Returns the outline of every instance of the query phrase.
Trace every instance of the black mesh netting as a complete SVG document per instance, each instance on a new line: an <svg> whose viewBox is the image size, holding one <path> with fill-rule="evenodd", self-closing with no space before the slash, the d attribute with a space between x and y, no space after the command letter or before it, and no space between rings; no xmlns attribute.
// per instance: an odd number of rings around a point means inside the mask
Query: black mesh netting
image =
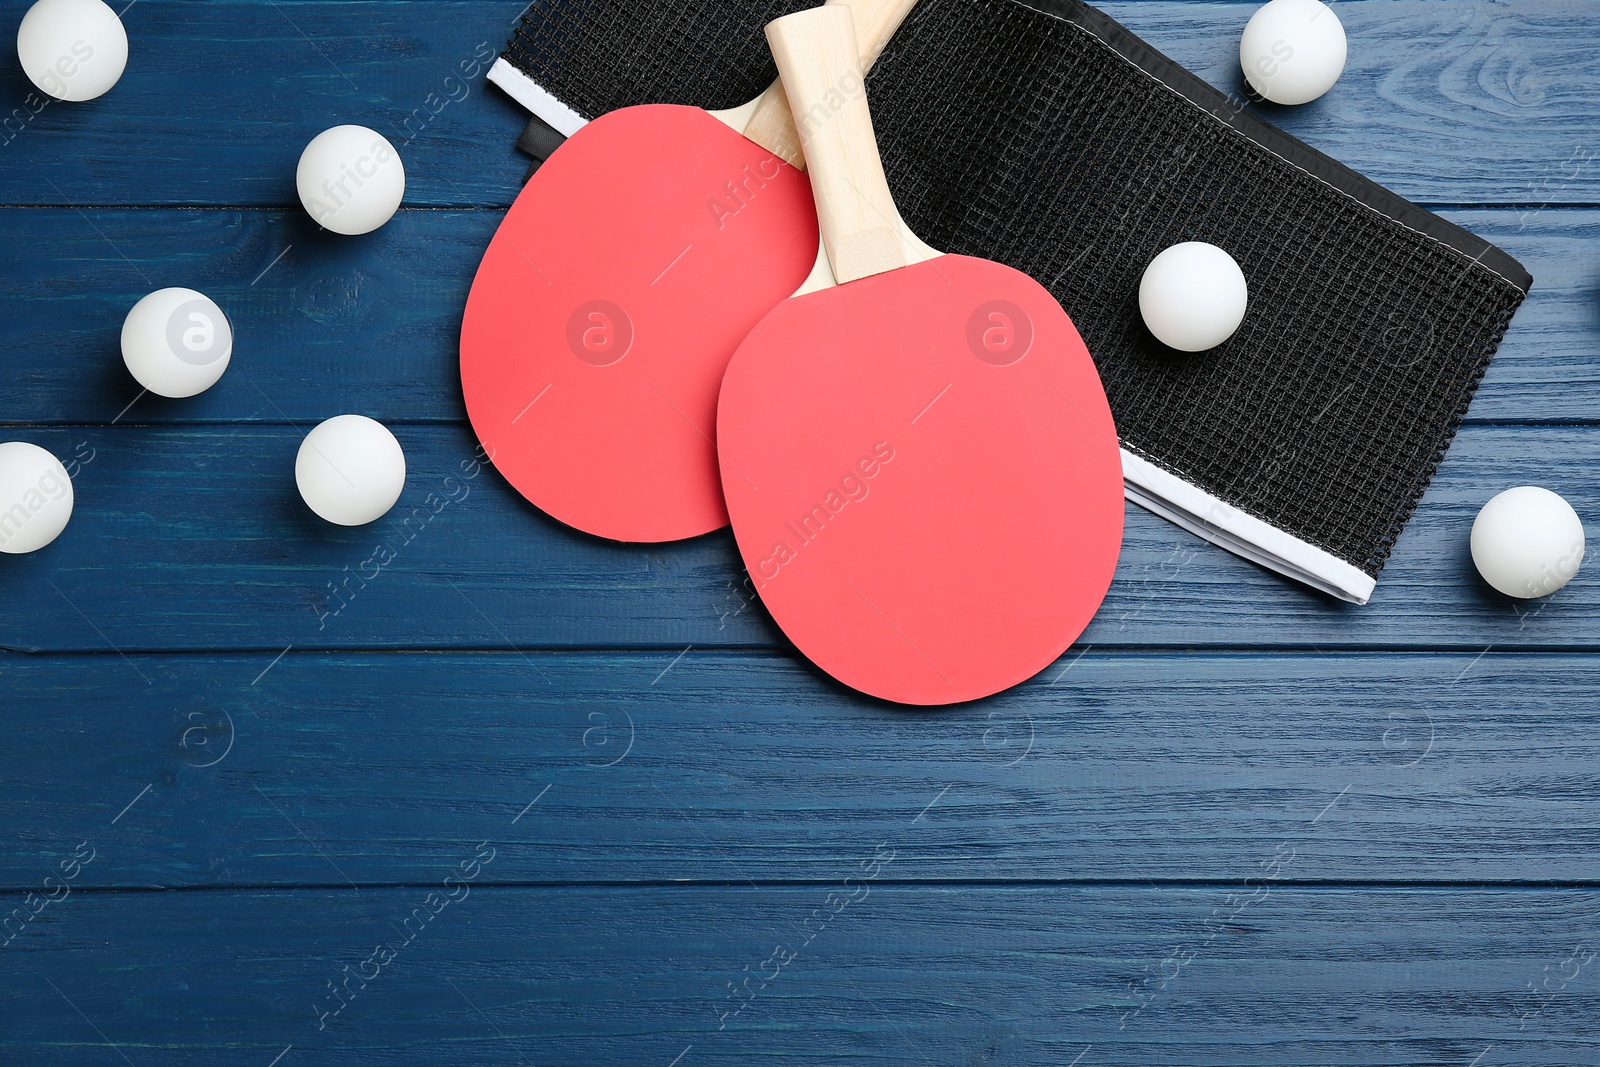
<svg viewBox="0 0 1600 1067"><path fill-rule="evenodd" d="M778 77L762 31L768 21L817 4L818 0L535 0L521 18L503 57L586 119L617 108L642 103L677 103L716 109L733 107L755 97Z"/></svg>
<svg viewBox="0 0 1600 1067"><path fill-rule="evenodd" d="M885 168L907 222L934 247L1001 260L1039 278L1069 311L1097 361L1124 446L1214 495L1376 576L1436 467L1531 279L1503 252L1359 177L1260 120L1167 60L1106 16L1072 0L922 0L879 62L868 82ZM726 107L756 95L774 76L760 27L811 0L689 3L637 11L623 0L535 3L506 58L583 115L650 100ZM1210 352L1183 355L1163 348L1143 327L1136 300L1142 270L1160 250L1186 239L1216 243L1236 257L1251 285L1249 313L1237 335Z"/></svg>

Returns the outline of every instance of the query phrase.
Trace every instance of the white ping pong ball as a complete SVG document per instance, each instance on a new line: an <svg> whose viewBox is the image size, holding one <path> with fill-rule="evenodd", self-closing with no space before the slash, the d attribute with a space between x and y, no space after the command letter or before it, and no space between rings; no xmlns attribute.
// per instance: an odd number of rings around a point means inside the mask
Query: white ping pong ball
<svg viewBox="0 0 1600 1067"><path fill-rule="evenodd" d="M163 397L184 398L203 392L218 381L230 362L233 341L230 323L218 305L208 297L192 289L175 287L159 290L142 298L126 316L121 335L122 356L132 376L146 389Z"/></svg>
<svg viewBox="0 0 1600 1067"><path fill-rule="evenodd" d="M393 216L402 201L405 187L405 173L399 154L387 139L375 131L355 124L332 127L315 137L303 151L298 164L296 179L300 200L316 222L328 230L345 235L361 235L379 228Z"/></svg>
<svg viewBox="0 0 1600 1067"><path fill-rule="evenodd" d="M102 95L115 85L125 70L128 54L128 41L124 27L114 10L101 0L38 0L25 15L18 30L17 47L21 68L37 87L54 98L74 102L86 101Z"/></svg>
<svg viewBox="0 0 1600 1067"><path fill-rule="evenodd" d="M1498 591L1512 597L1528 599L1546 596L1563 587L1576 573L1584 555L1585 539L1583 524L1569 503L1559 495L1542 487L1520 486L1501 492L1482 507L1473 525L1470 538L1472 560L1483 578Z"/></svg>
<svg viewBox="0 0 1600 1067"><path fill-rule="evenodd" d="M1164 344L1179 351L1196 352L1213 348L1232 336L1244 318L1248 302L1248 285L1241 269L1227 251L1205 242L1185 242L1168 248L1154 258L1144 272L1139 291L1140 312L1151 333Z"/></svg>
<svg viewBox="0 0 1600 1067"><path fill-rule="evenodd" d="M35 551L54 541L67 525L73 510L74 496L70 477L61 462L48 451L29 442L0 442L0 552L18 554Z"/></svg>
<svg viewBox="0 0 1600 1067"><path fill-rule="evenodd" d="M1338 16L1322 0L1271 0L1255 12L1244 30L1240 46L1240 61L1247 81L1254 90L1269 101L1289 105L1308 103L1328 92L1342 74L1347 58L1347 37Z"/></svg>
<svg viewBox="0 0 1600 1067"><path fill-rule="evenodd" d="M303 500L319 517L337 525L354 526L370 523L386 514L398 499L405 483L406 467L403 450L393 434L379 422L361 415L345 414L324 421L307 434L300 447L295 466L296 483Z"/></svg>

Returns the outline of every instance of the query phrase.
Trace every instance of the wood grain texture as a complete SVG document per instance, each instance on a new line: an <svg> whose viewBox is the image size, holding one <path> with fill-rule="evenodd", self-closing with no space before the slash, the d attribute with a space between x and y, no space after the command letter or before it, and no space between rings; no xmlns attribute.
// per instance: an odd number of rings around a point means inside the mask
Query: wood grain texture
<svg viewBox="0 0 1600 1067"><path fill-rule="evenodd" d="M908 263L901 247L897 210L880 159L862 79L853 20L830 10L809 10L778 19L767 27L767 37L803 144L822 236L835 280L844 283L903 267Z"/></svg>
<svg viewBox="0 0 1600 1067"><path fill-rule="evenodd" d="M505 43L524 5L446 0L390 0L346 3L321 0L168 0L134 5L123 16L132 47L128 69L112 93L84 105L43 105L15 63L0 68L0 97L13 122L0 135L6 165L0 169L0 204L299 206L293 177L300 152L316 133L343 122L369 126L395 143L407 170L406 203L415 206L511 204L528 165L514 147L527 113L483 78Z"/></svg>
<svg viewBox="0 0 1600 1067"><path fill-rule="evenodd" d="M339 121L363 123L399 142L408 173L408 204L507 206L526 168L511 146L524 121L520 109L478 76L465 83L461 71L484 46L500 49L522 5L443 0L367 2L208 0L139 4L127 12L128 31L139 47L117 90L86 106L49 105L34 115L28 85L14 65L0 73L0 98L22 111L20 131L7 130L0 204L172 204L295 205L292 177L299 150L320 130ZM1516 4L1443 0L1339 0L1339 14L1351 37L1349 68L1333 94L1304 108L1265 111L1273 122L1411 199L1442 204L1600 203L1600 155L1592 134L1592 101L1600 87L1600 74L1589 61L1595 0L1520 0ZM1228 92L1242 88L1236 46L1251 5L1141 2L1106 4L1107 10L1158 47Z"/></svg>
<svg viewBox="0 0 1600 1067"><path fill-rule="evenodd" d="M101 427L14 431L65 458L86 458L76 476L74 521L58 541L31 557L0 556L0 647L51 651L400 648L776 647L782 640L746 586L731 536L725 531L672 545L642 546L604 542L564 528L523 501L489 468L472 477L475 443L466 429L450 426L396 426L408 459L408 485L392 513L370 527L336 528L316 519L298 498L291 470L304 426L239 426L220 428ZM1600 514L1600 491L1591 475L1600 459L1600 428L1475 426L1464 430L1401 539L1371 604L1360 608L1330 601L1129 505L1123 553L1109 596L1079 644L1144 647L1600 649L1600 586L1580 579L1546 601L1530 604L1500 597L1477 578L1466 547L1472 519L1490 495L1530 481L1567 495L1581 515Z"/></svg>
<svg viewBox="0 0 1600 1067"><path fill-rule="evenodd" d="M13 238L0 244L0 286L29 310L0 320L0 423L111 423L149 424L256 421L316 421L328 415L330 399L384 421L459 421L464 419L458 369L460 321L471 279L503 212L495 210L403 210L387 226L357 241L317 232L303 211L215 209L98 210L92 220L71 209L0 209L0 228ZM1537 279L1469 410L1469 422L1595 421L1600 415L1600 365L1593 352L1600 321L1600 210L1528 209L1446 211L1444 216L1510 251ZM144 293L170 284L197 288L214 297L229 315L235 331L235 355L224 380L203 395L180 402L143 396L122 365L117 341L124 316Z"/></svg>
<svg viewBox="0 0 1600 1067"><path fill-rule="evenodd" d="M836 878L811 886L469 888L425 922L413 916L457 863L417 886L375 890L304 890L287 906L281 893L254 891L73 895L50 907L3 953L17 980L0 1054L27 1064L183 1064L293 1063L566 1064L901 1064L1134 1065L1390 1064L1572 1067L1600 1056L1600 1001L1593 989L1595 890L1350 890L1262 885L1256 894L1222 888L907 886L861 880L871 850L839 855ZM526 847L497 820L464 838L458 855L470 858L484 839L499 859ZM1573 969L1541 998L1526 986ZM354 994L338 1015L333 983Z"/></svg>
<svg viewBox="0 0 1600 1067"><path fill-rule="evenodd" d="M32 889L80 839L101 848L79 887L416 883L450 862L473 826L515 824L524 848L504 855L485 882L647 882L829 879L844 857L891 838L899 848L895 877L932 881L1240 881L1283 841L1300 853L1284 880L1375 882L1600 880L1600 836L1591 801L1600 754L1600 660L1579 655L1118 653L1092 649L1054 673L973 706L939 711L904 709L844 691L794 656L695 650L626 654L316 654L0 657L0 681L15 712L0 765L0 888Z"/></svg>
<svg viewBox="0 0 1600 1067"><path fill-rule="evenodd" d="M67 208L0 210L0 225L13 239L0 244L0 285L31 312L0 322L0 357L9 371L0 382L0 422L20 423L314 422L330 416L330 402L381 420L465 420L458 366L461 320L471 281L504 211L405 209L381 229L356 240L320 231L304 212L219 209L97 209L90 215ZM143 395L120 358L120 331L127 312L146 293L170 285L206 291L224 309L235 334L229 371L211 391L182 401Z"/></svg>
<svg viewBox="0 0 1600 1067"><path fill-rule="evenodd" d="M458 321L474 268L527 166L512 147L524 113L468 67L500 46L520 8L474 0L143 0L124 12L134 50L125 81L98 102L36 108L14 64L1 68L0 205L0 436L44 443L75 468L79 510L62 540L31 557L0 556L0 649L0 686L0 916L0 943L0 1064L749 1064L1549 1064L1599 1064L1595 767L1600 755L1600 595L1587 572L1547 603L1511 604L1473 577L1465 540L1476 507L1509 484L1548 484L1594 518L1600 453L1600 147L1594 135L1596 0L1338 0L1352 46L1349 72L1322 102L1262 113L1313 145L1510 250L1537 278L1460 436L1366 609L1334 604L1131 508L1125 554L1109 602L1081 644L1037 680L988 702L931 713L892 708L845 691L797 658L742 588L727 535L653 549L603 544L549 522L473 460L456 378ZM347 410L392 423L409 454L409 488L387 523L345 531L312 520L293 491L292 455L311 423ZM140 398L117 357L117 330L135 299L165 284L209 291L234 320L237 356L219 387L185 403ZM408 172L407 208L378 233L350 240L317 234L294 200L293 165L305 141L337 121L371 124L399 144ZM1253 4L1127 0L1107 10L1218 86L1238 91L1236 42ZM495 859L322 1030L332 990L383 942L405 943L419 906L487 840ZM80 842L95 858L46 906ZM780 943L798 952L762 988Z"/></svg>
<svg viewBox="0 0 1600 1067"><path fill-rule="evenodd" d="M1594 136L1593 101L1600 90L1600 71L1584 62L1600 7L1594 0L1530 2L1431 0L1340 0L1333 6L1346 31L1350 49L1345 70L1333 91L1299 108L1267 104L1256 109L1263 117L1355 170L1415 201L1455 204L1592 204L1600 199L1600 140ZM1153 45L1215 86L1242 99L1245 86L1239 64L1239 37L1258 4L1132 2L1097 4ZM1440 178L1444 175L1465 196L1447 192Z"/></svg>
<svg viewBox="0 0 1600 1067"><path fill-rule="evenodd" d="M782 82L778 80L763 93L743 131L746 137L793 165L804 170L806 165L799 134L795 127L791 107ZM845 0L830 0L849 7L853 15L862 69L869 70L911 10L917 0L858 0L845 4Z"/></svg>

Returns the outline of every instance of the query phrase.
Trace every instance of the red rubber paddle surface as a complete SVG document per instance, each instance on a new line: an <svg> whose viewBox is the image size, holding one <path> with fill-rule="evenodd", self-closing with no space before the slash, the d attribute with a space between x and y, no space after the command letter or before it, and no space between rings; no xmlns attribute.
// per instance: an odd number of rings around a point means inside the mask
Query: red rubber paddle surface
<svg viewBox="0 0 1600 1067"><path fill-rule="evenodd" d="M466 407L475 431L496 466L520 493L551 516L582 531L619 541L662 542L697 536L727 525L714 442L717 392L727 361L754 324L799 287L815 262L819 238L810 184L804 175L700 109L655 104L609 113L579 130L534 174L506 216L484 256L468 299L461 335L461 374Z"/></svg>
<svg viewBox="0 0 1600 1067"><path fill-rule="evenodd" d="M830 675L863 692L908 704L946 704L990 695L1035 675L1068 648L1091 619L1109 587L1120 549L1124 510L1120 456L1113 420L1095 367L1073 324L1050 294L1029 277L997 263L951 255L785 301L755 328L728 365L719 406L723 488L740 552L765 605L799 650Z"/></svg>

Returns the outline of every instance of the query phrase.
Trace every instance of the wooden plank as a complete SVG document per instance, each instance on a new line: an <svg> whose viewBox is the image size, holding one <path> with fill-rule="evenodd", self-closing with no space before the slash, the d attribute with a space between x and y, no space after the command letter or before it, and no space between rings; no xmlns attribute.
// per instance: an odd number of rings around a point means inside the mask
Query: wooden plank
<svg viewBox="0 0 1600 1067"><path fill-rule="evenodd" d="M1469 409L1469 422L1556 421L1589 421L1600 409L1600 367L1592 355L1600 323L1600 213L1588 210L1547 208L1531 205L1508 211L1445 211L1443 215L1512 253L1534 276L1534 287L1516 316Z"/></svg>
<svg viewBox="0 0 1600 1067"><path fill-rule="evenodd" d="M315 420L328 415L329 397L382 420L456 421L464 418L457 367L460 320L476 265L503 213L498 210L405 210L385 228L358 241L316 235L301 212L254 210L0 209L0 225L13 239L0 246L0 288L34 311L0 320L0 360L10 371L0 382L0 420L13 423L166 423ZM1537 280L1469 412L1475 422L1594 420L1600 409L1600 365L1593 357L1600 265L1600 210L1529 209L1446 212L1447 217L1506 248L1531 270ZM127 310L147 292L170 284L198 288L212 295L231 316L236 335L234 360L220 384L199 397L175 402L144 395L121 365L117 338Z"/></svg>
<svg viewBox="0 0 1600 1067"><path fill-rule="evenodd" d="M8 164L0 174L0 204L299 206L293 177L300 152L313 136L334 124L357 123L376 129L398 147L407 172L406 203L416 206L488 204L507 207L518 191L529 161L513 149L528 114L484 78L488 66L504 46L523 5L454 0L389 0L383 3L342 3L317 0L137 4L122 13L131 45L129 68L114 90L90 104L40 103L15 65L6 67L3 98L10 120L0 135Z"/></svg>
<svg viewBox="0 0 1600 1067"><path fill-rule="evenodd" d="M0 285L35 314L13 314L0 323L0 358L10 370L0 383L0 418L15 423L146 423L321 420L333 402L382 420L464 421L458 365L460 322L477 265L504 211L403 209L387 226L358 240L318 233L299 210L100 209L82 213L69 209L5 209L0 224L15 239L0 245ZM120 330L130 308L147 293L166 286L187 286L210 294L229 317L234 333L234 355L219 385L198 396L176 401L142 393L120 359Z"/></svg>
<svg viewBox="0 0 1600 1067"><path fill-rule="evenodd" d="M358 5L294 0L264 6L247 0L137 5L125 13L135 58L117 89L92 105L37 107L15 67L5 75L7 165L0 177L0 204L184 204L293 205L292 173L300 148L319 130L340 121L365 123L403 143L411 205L507 205L516 192L526 164L511 148L525 115L503 93L485 87L481 72L463 82L461 65L502 47L520 6L413 0ZM1431 0L1341 0L1338 10L1351 38L1350 66L1336 92L1307 108L1268 110L1270 120L1409 198L1435 203L1595 203L1600 200L1600 165L1583 134L1600 76L1588 59L1595 44L1594 3L1546 0L1490 5ZM1129 27L1227 91L1240 87L1236 44L1252 5L1134 2L1107 5ZM196 92L196 72L227 71Z"/></svg>
<svg viewBox="0 0 1600 1067"><path fill-rule="evenodd" d="M929 880L1239 880L1284 841L1300 854L1286 880L1600 880L1600 835L1588 797L1600 751L1600 661L1579 655L1106 653L1098 649L1001 697L941 712L908 711L845 692L790 656L693 650L679 653L265 655L2 657L0 673L12 724L0 762L0 887L29 889L82 839L101 849L81 884L92 887L414 883L427 878L482 826L513 826L526 848L508 852L489 877L498 882L827 879L843 857L891 837L900 849L896 877Z"/></svg>
<svg viewBox="0 0 1600 1067"><path fill-rule="evenodd" d="M1256 108L1259 115L1346 165L1414 201L1442 204L1592 204L1600 200L1600 147L1588 132L1589 101L1600 88L1600 73L1583 58L1592 51L1600 7L1592 0L1520 0L1462 3L1447 0L1337 0L1336 11L1350 42L1346 68L1335 88L1319 100L1296 108L1269 104ZM1245 85L1239 63L1239 37L1258 4L1113 1L1096 5L1214 86L1243 100Z"/></svg>
<svg viewBox="0 0 1600 1067"><path fill-rule="evenodd" d="M47 908L4 952L14 979L0 1055L27 1064L269 1064L416 1062L435 1064L907 1064L1146 1065L1410 1064L1559 1065L1594 1062L1600 1054L1600 999L1594 992L1595 890L1394 889L1171 887L910 886L890 883L901 849L886 841L877 881L863 877L874 851L839 856L836 875L819 885L493 888L442 882L487 839L492 869L521 844L493 823L459 845L458 858L421 885L374 890L74 894Z"/></svg>
<svg viewBox="0 0 1600 1067"><path fill-rule="evenodd" d="M518 498L492 470L471 477L475 442L461 426L400 426L398 435L409 456L408 486L391 515L371 527L339 528L318 521L298 499L291 471L301 432L292 427L161 428L123 426L11 431L82 463L76 473L77 511L62 538L35 556L0 558L0 647L57 651L384 648L522 648L778 646L782 640L748 591L728 532L663 547L601 542L561 527ZM1476 509L1498 490L1529 481L1566 494L1581 515L1600 515L1600 491L1591 474L1600 462L1600 427L1474 427L1461 433L1366 607L1336 603L1213 546L1130 504L1124 552L1109 598L1081 640L1097 646L1172 647L1600 649L1600 585L1583 576L1543 603L1512 601L1493 593L1473 572L1466 541Z"/></svg>

